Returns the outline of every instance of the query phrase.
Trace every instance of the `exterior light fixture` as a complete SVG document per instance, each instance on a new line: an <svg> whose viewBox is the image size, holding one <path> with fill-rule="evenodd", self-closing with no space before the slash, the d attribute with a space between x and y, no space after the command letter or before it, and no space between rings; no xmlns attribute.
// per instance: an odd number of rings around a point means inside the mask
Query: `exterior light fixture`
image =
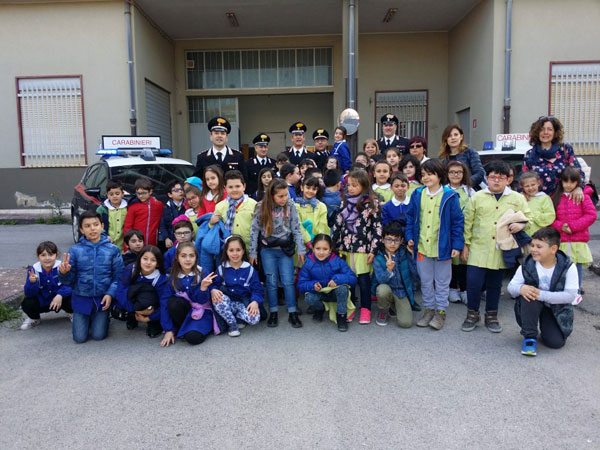
<svg viewBox="0 0 600 450"><path fill-rule="evenodd" d="M398 8L390 8L386 13L383 19L384 24L385 23L389 23L392 19L396 12L397 12Z"/></svg>
<svg viewBox="0 0 600 450"><path fill-rule="evenodd" d="M226 15L232 27L239 27L239 23L236 16L234 12L227 12Z"/></svg>

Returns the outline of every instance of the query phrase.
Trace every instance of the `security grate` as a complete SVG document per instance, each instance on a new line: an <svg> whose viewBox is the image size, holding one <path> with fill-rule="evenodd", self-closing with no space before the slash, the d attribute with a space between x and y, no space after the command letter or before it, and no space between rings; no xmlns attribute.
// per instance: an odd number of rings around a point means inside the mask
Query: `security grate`
<svg viewBox="0 0 600 450"><path fill-rule="evenodd" d="M384 114L390 113L395 115L399 118L398 135L410 138L417 135L427 137L427 115L428 91L398 91L396 92L376 92L375 119L375 134L378 138L382 136L382 132L381 125L379 121Z"/></svg>

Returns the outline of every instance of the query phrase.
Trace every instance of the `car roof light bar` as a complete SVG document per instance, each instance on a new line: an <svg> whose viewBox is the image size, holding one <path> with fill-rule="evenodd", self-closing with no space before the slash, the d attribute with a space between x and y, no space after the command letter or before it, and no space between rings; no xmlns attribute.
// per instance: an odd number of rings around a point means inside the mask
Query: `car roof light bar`
<svg viewBox="0 0 600 450"><path fill-rule="evenodd" d="M155 156L171 156L173 152L169 149L162 149L140 148L117 148L113 149L98 149L95 154L104 157L119 156L123 157L134 156L139 156L145 159L148 158L152 158L149 160L153 160Z"/></svg>

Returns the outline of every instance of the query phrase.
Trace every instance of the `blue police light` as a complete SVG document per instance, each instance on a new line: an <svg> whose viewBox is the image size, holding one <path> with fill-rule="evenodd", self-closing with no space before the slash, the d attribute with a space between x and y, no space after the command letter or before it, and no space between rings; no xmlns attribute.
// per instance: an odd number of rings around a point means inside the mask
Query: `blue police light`
<svg viewBox="0 0 600 450"><path fill-rule="evenodd" d="M119 155L119 150L117 149L99 149L96 151L96 155L105 156L115 156Z"/></svg>

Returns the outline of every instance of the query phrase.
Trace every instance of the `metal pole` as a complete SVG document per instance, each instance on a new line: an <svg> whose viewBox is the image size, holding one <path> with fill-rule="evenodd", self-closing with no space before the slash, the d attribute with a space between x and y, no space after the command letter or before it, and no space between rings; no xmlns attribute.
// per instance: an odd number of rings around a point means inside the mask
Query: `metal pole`
<svg viewBox="0 0 600 450"><path fill-rule="evenodd" d="M136 101L135 94L135 85L134 68L133 55L132 32L132 25L131 6L129 0L125 0L125 8L124 15L125 13L126 34L128 50L128 62L129 79L130 101L130 111L129 118L131 133L132 137L137 135Z"/></svg>
<svg viewBox="0 0 600 450"><path fill-rule="evenodd" d="M504 114L504 120L503 133L507 135L510 131L510 115L511 105L510 90L511 54L512 50L511 45L512 12L512 0L507 0L506 5L506 38L505 61L505 75L504 98L504 106L503 110Z"/></svg>
<svg viewBox="0 0 600 450"><path fill-rule="evenodd" d="M355 87L355 0L349 0L349 28L348 59L349 66L348 67L348 107L356 110Z"/></svg>

